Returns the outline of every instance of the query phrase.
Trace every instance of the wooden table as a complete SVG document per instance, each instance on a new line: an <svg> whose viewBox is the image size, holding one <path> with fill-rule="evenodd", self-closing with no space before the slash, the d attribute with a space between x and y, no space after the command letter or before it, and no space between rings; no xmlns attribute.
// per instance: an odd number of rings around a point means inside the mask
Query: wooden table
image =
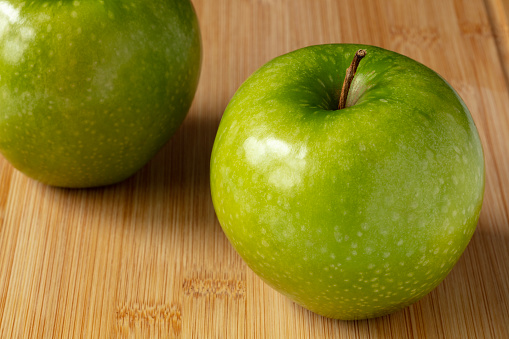
<svg viewBox="0 0 509 339"><path fill-rule="evenodd" d="M202 28L204 53L201 82L189 115L175 136L148 165L127 181L110 187L84 190L70 190L47 187L23 176L0 157L0 338L38 337L76 337L279 338L509 338L509 2L505 0L429 0L423 1L383 0L194 0ZM418 303L390 316L364 321L343 322L320 317L296 305L267 286L246 266L227 241L215 217L209 190L209 158L216 130L225 107L238 86L255 70L273 57L300 47L328 42L356 42L376 45L397 51L420 61L444 76L458 91L470 109L483 141L487 168L485 201L478 228L461 260L441 285Z"/></svg>

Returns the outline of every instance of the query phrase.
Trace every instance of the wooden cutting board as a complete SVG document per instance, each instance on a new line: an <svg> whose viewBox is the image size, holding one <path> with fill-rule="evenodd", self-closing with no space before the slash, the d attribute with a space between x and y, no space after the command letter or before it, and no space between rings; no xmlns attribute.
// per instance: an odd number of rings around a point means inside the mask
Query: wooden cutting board
<svg viewBox="0 0 509 339"><path fill-rule="evenodd" d="M355 0L194 0L202 29L204 53L201 81L190 114L175 136L147 166L127 181L110 187L84 190L70 190L47 187L23 176L0 157L0 338L35 337L132 338L136 337L221 338L509 338L509 33L507 0ZM470 109L481 135L486 157L486 185L485 202L477 231L461 260L441 285L419 302L395 314L371 320L344 322L320 317L296 305L267 286L246 266L227 241L215 217L209 190L209 159L216 130L225 107L238 86L255 70L273 57L300 47L328 42L350 42L371 44L394 50L416 59L440 73L456 88Z"/></svg>

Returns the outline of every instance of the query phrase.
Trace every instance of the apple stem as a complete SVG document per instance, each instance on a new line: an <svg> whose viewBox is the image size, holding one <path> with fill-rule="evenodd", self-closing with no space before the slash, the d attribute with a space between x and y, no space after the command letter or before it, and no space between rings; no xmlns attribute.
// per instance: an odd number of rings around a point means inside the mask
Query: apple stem
<svg viewBox="0 0 509 339"><path fill-rule="evenodd" d="M366 50L360 49L356 53L351 64L347 69L341 92L339 103L339 109L342 109L346 107L346 102L349 90L358 66L361 60L366 54Z"/></svg>

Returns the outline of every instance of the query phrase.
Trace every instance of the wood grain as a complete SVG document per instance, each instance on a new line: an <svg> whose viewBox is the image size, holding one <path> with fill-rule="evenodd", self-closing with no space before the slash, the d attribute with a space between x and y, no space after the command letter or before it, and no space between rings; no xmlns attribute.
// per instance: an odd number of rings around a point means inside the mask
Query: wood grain
<svg viewBox="0 0 509 339"><path fill-rule="evenodd" d="M124 183L108 187L84 190L70 190L48 187L26 178L0 157L0 338L143 338L147 337L180 338L509 338L509 55L508 2L504 0L374 0L339 1L335 0L194 0L202 29L204 53L202 78L190 114L175 136L145 168ZM228 243L215 217L209 190L209 158L216 130L225 107L238 86L255 70L273 57L300 47L328 42L351 42L371 44L394 50L414 58L439 72L456 88L470 109L482 138L487 169L485 201L478 228L464 255L444 282L421 301L397 313L372 320L345 322L323 318L296 305L267 286L248 268Z"/></svg>

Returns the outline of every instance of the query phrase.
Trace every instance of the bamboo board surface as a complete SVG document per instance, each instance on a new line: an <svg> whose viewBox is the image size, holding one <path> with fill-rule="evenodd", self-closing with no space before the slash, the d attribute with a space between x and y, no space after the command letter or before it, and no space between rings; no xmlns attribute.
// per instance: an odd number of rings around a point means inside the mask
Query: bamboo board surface
<svg viewBox="0 0 509 339"><path fill-rule="evenodd" d="M509 338L509 2L505 0L388 0L384 1L358 0L194 0L202 31L204 52L201 80L191 111L178 132L150 163L128 181L109 187L84 190L70 190L48 187L27 178L14 169L0 155L0 338L48 337L121 338L170 337L176 338ZM246 266L227 241L216 219L210 197L209 180L209 158L216 130L223 111L236 89L253 71L272 58L300 47L329 42L367 43L397 51L415 59L437 71L455 87L468 106L478 127L484 147L486 163L486 193L479 225L465 253L445 281L419 302L395 314L371 320L345 322L323 318L296 305L267 286Z"/></svg>

